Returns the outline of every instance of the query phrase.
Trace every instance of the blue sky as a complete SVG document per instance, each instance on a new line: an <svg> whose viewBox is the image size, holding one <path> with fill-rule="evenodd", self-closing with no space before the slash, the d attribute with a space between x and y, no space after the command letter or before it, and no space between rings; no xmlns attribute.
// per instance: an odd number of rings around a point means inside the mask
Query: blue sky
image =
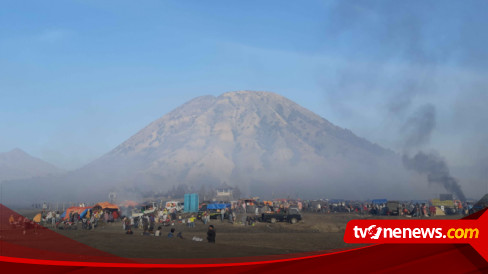
<svg viewBox="0 0 488 274"><path fill-rule="evenodd" d="M400 152L402 148L402 125L423 104L433 104L436 110L436 126L425 148L438 151L454 166L478 169L476 179L486 178L486 164L477 165L488 158L486 120L488 54L487 1L119 1L14 1L0 2L0 153L17 147L65 169L75 169L104 154L156 119L194 97L209 94L215 95L234 90L259 90L272 91L287 97L338 125L372 141Z"/></svg>

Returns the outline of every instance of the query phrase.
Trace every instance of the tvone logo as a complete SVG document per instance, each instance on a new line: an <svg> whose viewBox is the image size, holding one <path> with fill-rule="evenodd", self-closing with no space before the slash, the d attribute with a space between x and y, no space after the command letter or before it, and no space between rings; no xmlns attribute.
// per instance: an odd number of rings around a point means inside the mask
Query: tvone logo
<svg viewBox="0 0 488 274"><path fill-rule="evenodd" d="M369 237L371 239L378 239L381 234L382 230L382 228L375 225L372 225L365 229L359 228L356 226L353 228L354 232L356 238L365 238Z"/></svg>

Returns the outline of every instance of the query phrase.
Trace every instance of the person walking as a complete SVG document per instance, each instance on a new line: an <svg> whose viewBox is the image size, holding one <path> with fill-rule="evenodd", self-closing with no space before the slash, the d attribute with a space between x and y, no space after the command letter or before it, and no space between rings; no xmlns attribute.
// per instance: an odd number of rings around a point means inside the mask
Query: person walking
<svg viewBox="0 0 488 274"><path fill-rule="evenodd" d="M213 225L209 225L207 233L207 239L209 243L215 243L216 233Z"/></svg>

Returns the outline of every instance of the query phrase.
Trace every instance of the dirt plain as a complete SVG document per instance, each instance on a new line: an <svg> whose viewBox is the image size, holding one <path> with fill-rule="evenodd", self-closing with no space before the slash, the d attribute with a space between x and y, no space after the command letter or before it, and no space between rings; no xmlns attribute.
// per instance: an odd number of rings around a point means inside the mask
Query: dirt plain
<svg viewBox="0 0 488 274"><path fill-rule="evenodd" d="M58 233L84 244L120 257L129 258L170 259L225 258L288 254L329 250L347 249L362 246L343 243L343 237L347 222L353 219L387 219L412 218L363 215L342 213L330 214L303 213L303 220L297 224L283 223L257 223L253 226L247 226L238 223L232 224L227 221L211 220L210 224L214 224L217 235L215 244L211 244L206 241L207 225L198 220L195 228L190 228L183 224L178 223L174 226L162 227L162 237L148 236L143 236L140 229L134 230L134 235L126 235L121 222L111 223L102 223L94 230L81 230L81 223L76 230L54 230ZM184 239L168 238L166 237L172 227L183 233ZM459 219L460 215L433 217L440 218ZM20 212L23 216L32 217L30 212ZM202 242L193 241L193 237L203 238Z"/></svg>

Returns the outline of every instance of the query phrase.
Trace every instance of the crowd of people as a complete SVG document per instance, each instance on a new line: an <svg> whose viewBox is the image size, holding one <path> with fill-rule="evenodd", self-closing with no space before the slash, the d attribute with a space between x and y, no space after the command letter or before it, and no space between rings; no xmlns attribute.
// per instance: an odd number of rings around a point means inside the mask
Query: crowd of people
<svg viewBox="0 0 488 274"><path fill-rule="evenodd" d="M203 207L198 213L182 213L173 208L147 208L138 213L127 209L123 210L94 207L89 207L82 213L78 211L66 211L63 215L58 211L49 211L43 208L41 215L41 224L64 230L77 229L80 222L82 230L94 230L102 223L120 222L126 235L133 235L137 230L141 235L160 237L164 236L163 229L169 227L167 238L173 238L184 239L182 231L176 232L177 224L184 224L190 229L194 229L198 223L209 224L211 219L216 219L221 222L227 221L232 224L237 223L252 226L259 221L262 213L287 213L290 208L296 208L301 211L313 213L326 214L338 212L377 215L396 215L416 217L424 217L435 216L441 210L443 214L470 214L470 203L455 202L453 207L436 206L428 202L396 202L360 201L303 200L277 199L273 201L242 200L225 204L221 203L217 204L217 208L208 209ZM28 229L36 224L26 219L18 220L10 219L9 221L12 226L22 226ZM215 243L215 229L211 224L208 228L207 240ZM128 216L119 216L121 211ZM198 241L202 239L193 238Z"/></svg>
<svg viewBox="0 0 488 274"><path fill-rule="evenodd" d="M166 237L170 239L174 238L179 239L185 239L183 235L183 231L176 232L177 227L184 225L191 229L196 227L197 220L205 224L209 223L211 215L209 211L205 211L199 218L194 214L183 214L173 209L155 209L149 208L145 213L139 214L135 214L131 216L123 216L120 218L123 229L127 235L133 235L135 231L140 231L139 233L144 236L164 237L166 235L163 231L165 227L169 227L169 231ZM214 225L208 225L207 239L209 243L215 243L215 239L216 235ZM220 220L223 221L224 214L232 212L222 210L222 212ZM200 241L201 239L195 236L192 240Z"/></svg>
<svg viewBox="0 0 488 274"><path fill-rule="evenodd" d="M40 227L39 224L28 218L19 215L17 218L12 215L10 215L9 220L9 224L12 229L20 229L24 235L29 231L31 231L31 230L35 233L37 233L37 231Z"/></svg>
<svg viewBox="0 0 488 274"><path fill-rule="evenodd" d="M437 206L427 201L420 202L412 201L396 202L394 208L390 208L387 202L378 203L355 201L341 201L337 202L321 201L305 201L303 204L303 211L319 213L325 214L342 212L343 213L351 213L377 215L395 215L417 217L422 217L435 216L440 209L444 215L458 214L467 215L471 213L473 206L472 204L465 202L455 202L450 206Z"/></svg>

